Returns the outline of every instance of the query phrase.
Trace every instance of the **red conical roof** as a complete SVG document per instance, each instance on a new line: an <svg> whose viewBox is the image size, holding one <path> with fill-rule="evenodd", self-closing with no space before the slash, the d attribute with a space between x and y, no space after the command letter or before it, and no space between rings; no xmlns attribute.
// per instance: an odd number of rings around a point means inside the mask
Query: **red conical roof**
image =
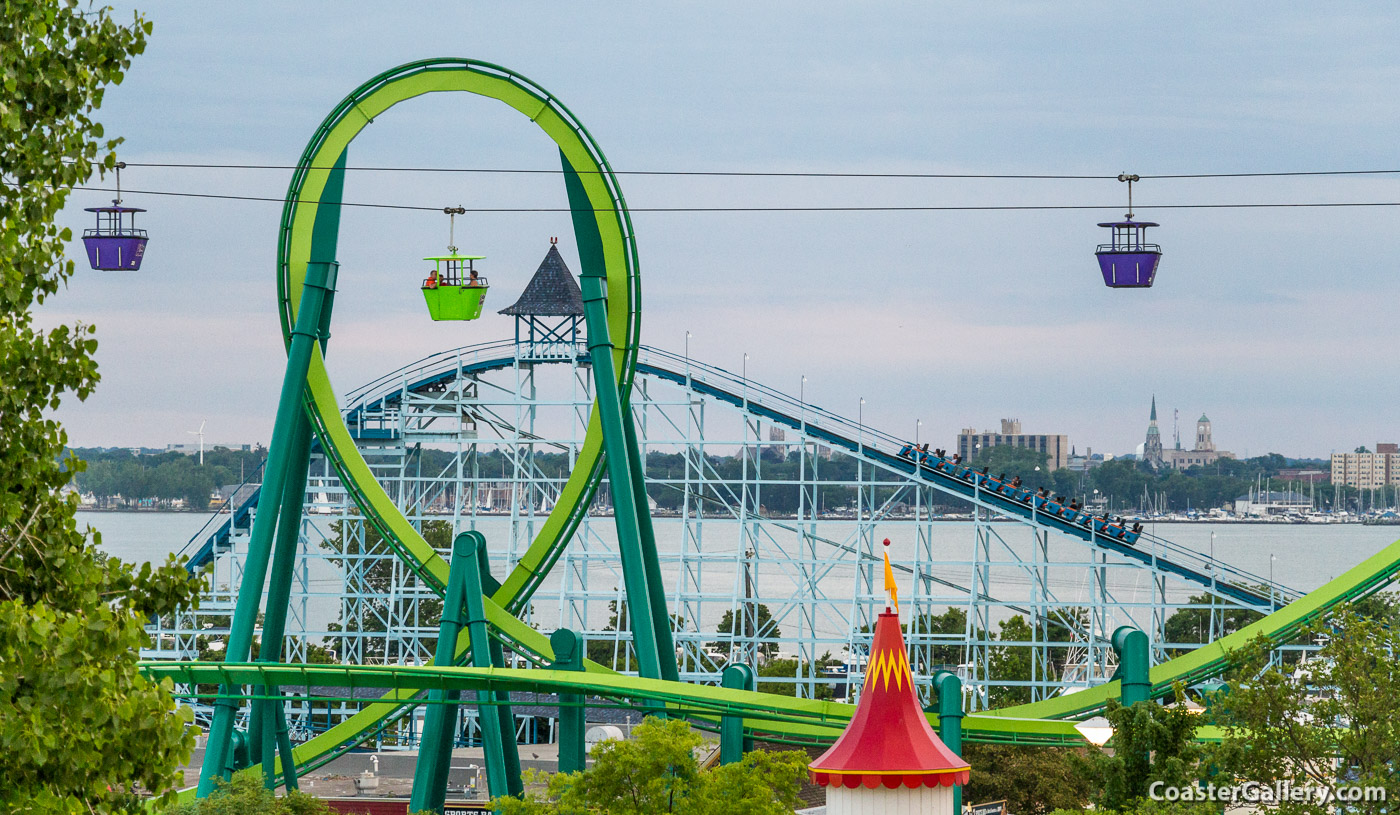
<svg viewBox="0 0 1400 815"><path fill-rule="evenodd" d="M824 786L869 787L885 786L889 788L967 784L971 766L951 751L932 730L918 701L897 612L880 614L875 630L861 698L850 724L833 746L809 766L813 783Z"/></svg>

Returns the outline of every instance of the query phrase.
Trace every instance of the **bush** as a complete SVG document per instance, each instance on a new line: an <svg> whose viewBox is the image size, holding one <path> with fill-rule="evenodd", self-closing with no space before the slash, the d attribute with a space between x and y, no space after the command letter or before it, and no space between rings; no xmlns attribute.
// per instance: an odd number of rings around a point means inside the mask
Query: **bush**
<svg viewBox="0 0 1400 815"><path fill-rule="evenodd" d="M245 771L234 775L230 782L220 782L216 790L207 798L181 805L167 811L168 815L329 815L332 811L325 802L312 796L295 791L288 792L285 796L279 797L265 787L258 771Z"/></svg>

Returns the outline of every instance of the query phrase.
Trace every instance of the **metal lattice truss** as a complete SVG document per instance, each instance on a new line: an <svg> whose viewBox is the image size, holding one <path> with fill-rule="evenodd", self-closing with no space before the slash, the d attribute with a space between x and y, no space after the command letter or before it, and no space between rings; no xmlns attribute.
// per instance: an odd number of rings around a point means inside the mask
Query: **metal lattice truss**
<svg viewBox="0 0 1400 815"><path fill-rule="evenodd" d="M1193 595L1207 595L1212 636L1231 609L1250 608L1213 585L1252 577L1190 550L1144 535L1151 558L1131 558L1044 525L998 515L990 504L962 500L915 474L889 465L892 438L720 369L643 347L631 403L642 452L683 680L715 682L728 659L762 666L760 686L804 696L843 695L863 668L882 584L881 540L890 538L915 676L924 689L937 669L960 672L975 710L997 703L997 693L1018 688L1026 701L1106 682L1115 668L1110 638L1117 626L1132 623L1151 633L1157 659L1197 644L1167 642L1165 621ZM579 454L592 404L590 371L581 353L561 353L559 337L549 336L547 349L525 341L497 343L436 354L348 394L345 416L379 482L416 527L438 522L443 548L457 531L477 529L487 536L496 577L505 575L538 534ZM441 602L371 534L322 457L313 452L289 635L295 660L320 644L344 662L418 664L431 659ZM622 576L605 481L564 555L532 598L524 619L545 631L564 625L584 633L591 658L631 671ZM213 553L214 589L199 611L161 622L152 656L192 658L199 639L226 633L247 530ZM1180 578L1185 560L1190 574L1210 576L1205 585ZM1029 657L1030 676L1006 674ZM947 626L949 609L963 612L957 630ZM1002 626L1017 615L1026 626ZM1282 600L1295 594L1273 586Z"/></svg>

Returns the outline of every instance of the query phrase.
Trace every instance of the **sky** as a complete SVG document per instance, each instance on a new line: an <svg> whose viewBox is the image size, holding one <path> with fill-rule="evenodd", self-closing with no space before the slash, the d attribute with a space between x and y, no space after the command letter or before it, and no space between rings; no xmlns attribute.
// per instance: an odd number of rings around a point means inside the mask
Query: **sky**
<svg viewBox="0 0 1400 815"><path fill-rule="evenodd" d="M1389 4L1180 3L1130 7L1107 3L584 3L118 3L119 18L138 8L155 24L148 46L98 115L128 162L292 165L325 115L358 84L395 65L430 56L468 57L505 65L546 87L581 119L617 170L1117 175L1397 169L1400 7ZM958 430L1019 417L1026 433L1064 433L1080 451L1130 453L1141 441L1154 394L1168 439L1176 409L1189 447L1195 417L1209 414L1218 446L1241 455L1319 456L1400 438L1398 208L1154 209L1154 205L1400 201L1400 175L1144 180L1133 189L1137 217L1155 221L1164 256L1153 289L1107 290L1092 256L1104 221L1126 212L1126 186L1116 181L632 176L621 179L639 239L645 343L693 356L749 376L795 394L804 375L807 401L853 417L862 397L867 425L952 447ZM39 316L43 325L80 321L97 325L102 385L84 404L71 399L57 412L75 446L187 443L202 421L208 443L268 442L285 358L277 324L274 267L280 204L126 194L152 236L139 273L80 271ZM361 208L345 212L330 370L340 393L440 349L510 337L511 323L493 312L513 301L555 237L577 272L567 215L486 213L457 219L457 245L482 256L493 286L485 318L472 323L430 323L417 288L424 263L447 244L445 215ZM495 101L443 93L399 105L367 128L351 147L351 167L557 168L557 151L532 124ZM558 176L351 171L345 200L428 206L559 207L567 202ZM281 197L290 171L131 167L121 177L125 189ZM1060 211L665 213L647 207L1091 205L1097 209ZM110 193L77 191L63 220L77 229Z"/></svg>

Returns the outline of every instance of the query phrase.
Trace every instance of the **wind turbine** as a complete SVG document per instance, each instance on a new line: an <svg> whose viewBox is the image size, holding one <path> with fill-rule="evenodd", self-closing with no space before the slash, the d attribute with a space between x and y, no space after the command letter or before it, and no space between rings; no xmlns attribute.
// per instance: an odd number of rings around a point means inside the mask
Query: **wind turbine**
<svg viewBox="0 0 1400 815"><path fill-rule="evenodd" d="M204 462L204 430L207 420L203 420L197 431L186 431L188 434L197 436L199 440L199 464L202 466Z"/></svg>

